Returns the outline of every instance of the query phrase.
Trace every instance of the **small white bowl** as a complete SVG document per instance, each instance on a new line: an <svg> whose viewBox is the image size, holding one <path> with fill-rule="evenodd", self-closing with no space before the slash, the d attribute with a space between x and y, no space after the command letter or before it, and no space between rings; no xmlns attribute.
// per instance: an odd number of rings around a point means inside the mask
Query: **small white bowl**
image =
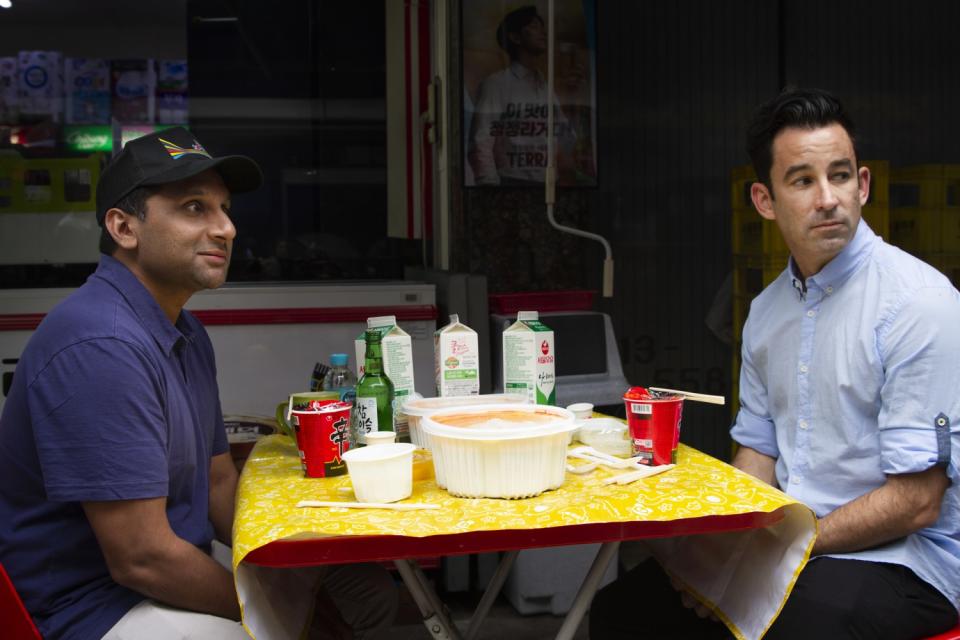
<svg viewBox="0 0 960 640"><path fill-rule="evenodd" d="M579 441L606 454L627 458L632 456L632 446L627 425L623 422L614 418L594 418L580 423L580 427L576 436Z"/></svg>
<svg viewBox="0 0 960 640"><path fill-rule="evenodd" d="M454 495L468 497L520 498L530 497L560 486L565 479L567 446L571 433L576 427L572 413L560 407L528 404L504 404L442 409L423 417L423 428L429 436L432 450L437 484ZM500 411L550 414L553 418L540 424L500 422L497 426L452 426L441 422L444 417L463 414L492 415Z"/></svg>
<svg viewBox="0 0 960 640"><path fill-rule="evenodd" d="M416 446L410 443L388 443L375 446L368 446L349 450L343 454L357 500L361 502L378 502L387 503L402 500L410 496L412 492L412 457Z"/></svg>
<svg viewBox="0 0 960 640"><path fill-rule="evenodd" d="M569 405L565 408L573 413L577 420L581 420L590 419L593 413L594 405L588 402L582 402Z"/></svg>

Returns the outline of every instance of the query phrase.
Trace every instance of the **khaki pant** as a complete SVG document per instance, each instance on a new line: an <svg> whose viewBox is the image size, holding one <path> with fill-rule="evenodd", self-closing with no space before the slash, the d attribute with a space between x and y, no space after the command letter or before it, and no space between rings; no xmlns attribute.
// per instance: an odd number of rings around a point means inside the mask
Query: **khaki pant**
<svg viewBox="0 0 960 640"><path fill-rule="evenodd" d="M367 564L331 565L323 572L323 583L345 622L352 627L355 639L375 639L378 634L390 628L396 615L398 606L398 591L388 572L382 566ZM147 599L135 606L109 630L102 640L249 640L250 636L239 622L211 615L175 608ZM226 568L231 569L230 549L214 541L213 557ZM315 625L309 632L309 638L325 638L323 629Z"/></svg>

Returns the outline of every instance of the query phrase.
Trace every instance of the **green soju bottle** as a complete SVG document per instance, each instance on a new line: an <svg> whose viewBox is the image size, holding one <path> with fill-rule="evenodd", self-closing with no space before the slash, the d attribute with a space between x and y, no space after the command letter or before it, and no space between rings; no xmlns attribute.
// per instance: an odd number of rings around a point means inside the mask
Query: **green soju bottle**
<svg viewBox="0 0 960 640"><path fill-rule="evenodd" d="M378 330L367 330L365 334L366 349L365 354L365 372L356 385L356 397L354 405L354 436L355 444L366 445L366 434L373 431L389 431L394 430L393 404L394 398L394 386L383 370L381 335Z"/></svg>

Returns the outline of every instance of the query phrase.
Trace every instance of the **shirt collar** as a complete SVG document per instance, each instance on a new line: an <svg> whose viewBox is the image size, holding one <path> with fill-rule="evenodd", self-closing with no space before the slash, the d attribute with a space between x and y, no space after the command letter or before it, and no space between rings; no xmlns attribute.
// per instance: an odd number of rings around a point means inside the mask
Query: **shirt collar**
<svg viewBox="0 0 960 640"><path fill-rule="evenodd" d="M832 293L840 288L859 267L872 252L877 236L862 217L857 226L854 236L844 249L828 263L816 274L804 281L798 266L791 255L789 262L791 281L802 300L810 283L821 289Z"/></svg>
<svg viewBox="0 0 960 640"><path fill-rule="evenodd" d="M176 325L171 323L155 299L135 275L122 263L112 256L102 255L94 276L103 279L117 290L124 298L140 319L142 324L150 333L161 349L168 357L180 341L192 341L194 334L192 328L182 312L178 318Z"/></svg>

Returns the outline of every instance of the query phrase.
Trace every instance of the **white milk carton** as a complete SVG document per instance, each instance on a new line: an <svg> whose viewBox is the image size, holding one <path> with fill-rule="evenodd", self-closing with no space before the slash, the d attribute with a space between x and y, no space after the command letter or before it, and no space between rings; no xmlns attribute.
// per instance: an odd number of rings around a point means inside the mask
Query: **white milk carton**
<svg viewBox="0 0 960 640"><path fill-rule="evenodd" d="M414 391L414 372L412 352L412 341L410 335L397 326L395 316L384 316L367 318L367 328L378 330L381 335L384 371L394 385L395 394L394 405L394 429L397 433L398 441L409 442L409 430L406 418L398 409ZM365 333L361 333L355 341L355 345L358 379L363 375L366 349Z"/></svg>
<svg viewBox="0 0 960 640"><path fill-rule="evenodd" d="M434 337L435 361L435 380L437 395L441 397L479 395L479 356L478 337L476 331L461 323L457 314L451 314L450 323L435 332Z"/></svg>
<svg viewBox="0 0 960 640"><path fill-rule="evenodd" d="M556 387L554 333L551 329L540 322L538 312L534 311L519 311L516 322L502 333L503 354L504 393L526 393L535 404L556 405Z"/></svg>

